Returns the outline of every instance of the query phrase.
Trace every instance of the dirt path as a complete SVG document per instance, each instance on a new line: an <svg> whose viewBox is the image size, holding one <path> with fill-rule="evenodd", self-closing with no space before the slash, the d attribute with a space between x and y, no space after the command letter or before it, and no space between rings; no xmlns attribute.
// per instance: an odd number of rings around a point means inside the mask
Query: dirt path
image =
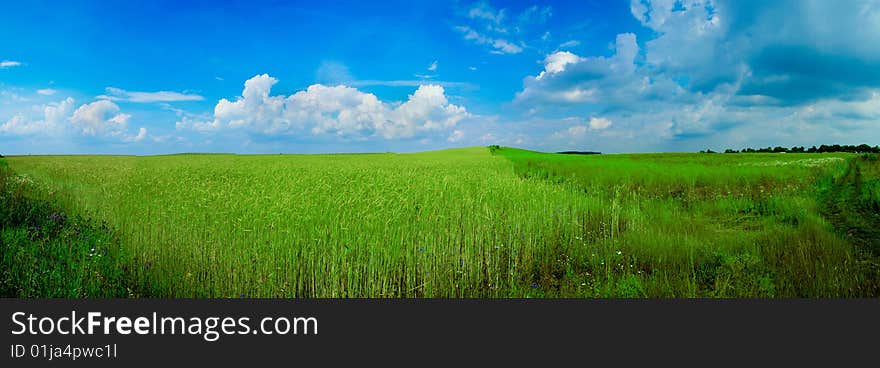
<svg viewBox="0 0 880 368"><path fill-rule="evenodd" d="M870 165L880 165L880 162L860 156L849 160L845 174L833 181L830 188L823 195L824 215L842 237L854 245L858 251L857 260L859 266L869 278L865 283L871 290L870 295L880 296L880 213L877 209L875 204L867 203L860 198L864 186L867 181L880 180L874 177L865 177L865 172L878 172L871 169Z"/></svg>

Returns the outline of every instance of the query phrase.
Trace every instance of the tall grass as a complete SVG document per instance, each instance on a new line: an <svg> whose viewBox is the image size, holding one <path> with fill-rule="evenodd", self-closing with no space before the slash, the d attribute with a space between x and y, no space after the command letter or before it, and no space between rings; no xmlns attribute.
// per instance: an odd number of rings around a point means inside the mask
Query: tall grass
<svg viewBox="0 0 880 368"><path fill-rule="evenodd" d="M30 198L36 184L27 177L16 175L9 170L4 159L0 157L0 297L114 297L130 295L132 291L126 283L125 252L110 228L96 221L76 215L70 216L52 203Z"/></svg>
<svg viewBox="0 0 880 368"><path fill-rule="evenodd" d="M630 254L629 266L637 270L635 275L625 266L600 283L606 286L625 281L630 287L629 296L739 296L762 297L785 296L877 296L880 279L868 264L876 264L876 257L861 255L858 247L843 237L827 218L827 197L843 200L856 196L838 191L831 193L826 187L857 165L873 172L867 176L877 179L877 165L853 161L854 155L762 154L723 155L701 154L670 154L583 156L548 154L504 148L499 153L511 159L518 174L525 178L542 178L581 191L590 196L619 198L620 215L615 218L618 237L601 240L601 247L611 247ZM858 224L867 229L880 226L880 222ZM626 290L619 288L607 293L617 295ZM862 190L862 197L871 197ZM856 215L854 210L844 215Z"/></svg>
<svg viewBox="0 0 880 368"><path fill-rule="evenodd" d="M852 247L821 215L815 182L844 172L848 155L682 155L618 155L580 156L546 155L510 149L471 148L413 154L309 155L43 156L8 158L13 169L43 186L32 196L61 205L70 212L105 220L116 232L128 255L125 260L132 288L163 296L273 297L453 297L752 296L840 296L869 295L873 281L853 265L858 258Z"/></svg>

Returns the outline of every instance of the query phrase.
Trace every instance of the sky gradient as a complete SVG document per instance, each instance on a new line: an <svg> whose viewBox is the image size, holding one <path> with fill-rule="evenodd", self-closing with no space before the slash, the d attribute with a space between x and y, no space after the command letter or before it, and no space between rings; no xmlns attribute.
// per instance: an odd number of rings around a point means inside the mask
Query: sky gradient
<svg viewBox="0 0 880 368"><path fill-rule="evenodd" d="M0 18L5 33L0 39L0 154L112 153L117 154L152 154L190 152L285 153L415 151L494 144L550 151L647 152L799 145L880 143L880 1L703 1L635 0L631 1L524 2L342 1L295 4L269 1L193 2L156 1L104 2L3 2Z"/></svg>

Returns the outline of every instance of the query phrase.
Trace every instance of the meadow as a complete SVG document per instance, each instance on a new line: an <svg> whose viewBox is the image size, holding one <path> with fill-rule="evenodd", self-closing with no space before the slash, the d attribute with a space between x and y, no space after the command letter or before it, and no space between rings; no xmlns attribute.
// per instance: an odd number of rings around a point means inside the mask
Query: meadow
<svg viewBox="0 0 880 368"><path fill-rule="evenodd" d="M2 238L3 290L7 296L323 297L821 297L877 296L879 291L880 165L876 156L845 153L802 154L798 153L560 155L497 147L478 147L408 154L256 155L78 156L7 156L5 172L3 200L42 204L43 211L27 209L23 220L6 221ZM55 247L80 250L51 253L60 264L53 287L39 286L48 266L33 254ZM72 241L58 245L47 231L63 215L82 229L59 232Z"/></svg>

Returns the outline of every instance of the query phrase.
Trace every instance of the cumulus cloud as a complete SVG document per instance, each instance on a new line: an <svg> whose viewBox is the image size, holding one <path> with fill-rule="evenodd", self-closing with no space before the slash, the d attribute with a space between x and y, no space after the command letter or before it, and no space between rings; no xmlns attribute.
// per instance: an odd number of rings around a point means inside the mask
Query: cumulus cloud
<svg viewBox="0 0 880 368"><path fill-rule="evenodd" d="M651 77L646 70L639 70L636 64L639 48L634 34L627 33L616 36L615 53L608 57L583 57L568 51L559 51L549 55L544 60L544 69L535 76L525 78L523 90L517 93L515 102L524 106L544 106L557 105L592 106L601 112L620 109L643 108L645 103L655 100L676 98L682 94L681 88L669 79ZM631 102L639 100L644 105L634 106Z"/></svg>
<svg viewBox="0 0 880 368"><path fill-rule="evenodd" d="M61 133L65 128L65 123L69 117L74 105L74 100L69 97L58 102L51 103L41 106L35 106L33 110L39 111L38 118L31 118L27 115L23 113L18 113L2 125L0 125L0 131L6 135L34 135L38 134L57 135Z"/></svg>
<svg viewBox="0 0 880 368"><path fill-rule="evenodd" d="M140 127L137 134L132 136L128 135L123 136L123 141L128 142L139 142L143 140L147 137L147 129L143 127Z"/></svg>
<svg viewBox="0 0 880 368"><path fill-rule="evenodd" d="M555 74L564 71L567 65L583 61L584 59L568 51L560 51L547 56L544 61L544 70L535 79L541 80L545 74Z"/></svg>
<svg viewBox="0 0 880 368"><path fill-rule="evenodd" d="M54 95L57 91L53 89L49 88L45 88L47 89L39 89L37 90L37 94L45 96L49 96Z"/></svg>
<svg viewBox="0 0 880 368"><path fill-rule="evenodd" d="M269 135L315 135L362 139L377 137L388 139L409 138L432 133L447 132L469 115L465 108L449 103L442 85L422 85L403 103L387 103L379 100L376 96L344 85L330 86L316 84L289 96L271 95L271 88L279 81L265 73L246 80L242 95L233 100L221 99L214 108L213 120L203 121L184 119L177 123L178 129L192 129L200 131L239 130Z"/></svg>
<svg viewBox="0 0 880 368"><path fill-rule="evenodd" d="M128 91L121 89L108 86L105 90L108 94L96 96L100 99L114 101L121 101L141 103L166 102L189 101L200 101L204 99L203 96L196 94L190 94L167 91L146 92L134 91Z"/></svg>
<svg viewBox="0 0 880 368"><path fill-rule="evenodd" d="M701 92L710 92L725 84L735 85L737 95L754 96L778 103L792 105L835 96L851 98L853 94L865 96L865 89L880 87L880 71L875 67L880 60L880 48L872 46L880 44L880 7L875 2L854 0L823 2L792 0L775 1L771 3L747 1L712 0L681 2L662 0L631 0L631 11L637 20L660 35L645 44L645 62L659 72L684 82L686 88Z"/></svg>
<svg viewBox="0 0 880 368"><path fill-rule="evenodd" d="M135 142L143 140L147 134L146 128L140 127L137 134L129 134L127 129L130 115L121 112L118 106L108 100L101 100L80 106L74 110L74 99L69 97L60 101L31 107L31 113L19 112L0 126L0 135L9 136L26 136L67 137L71 134L101 138L117 139L126 142Z"/></svg>
<svg viewBox="0 0 880 368"><path fill-rule="evenodd" d="M427 68L428 71L436 71L438 67L438 61L436 60L432 62Z"/></svg>
<svg viewBox="0 0 880 368"><path fill-rule="evenodd" d="M92 136L108 134L111 135L117 135L126 128L130 115L122 113L117 105L107 100L102 100L91 103L82 105L74 112L70 120L71 124L80 130L82 134Z"/></svg>
<svg viewBox="0 0 880 368"><path fill-rule="evenodd" d="M880 134L871 124L880 118L877 99L880 87L880 46L880 5L862 1L822 2L786 1L768 3L718 0L696 1L632 0L630 6L632 16L655 33L640 45L633 34L618 34L612 56L588 56L560 50L545 56L542 70L524 79L522 90L515 95L515 104L528 111L527 116L552 120L554 115L600 116L610 122L606 127L600 120L577 124L575 130L559 129L548 137L573 136L593 129L610 138L595 143L602 145L622 144L653 149L694 147L702 149L713 144L751 145L761 141L772 145L825 143L830 139L853 143L877 138Z"/></svg>

